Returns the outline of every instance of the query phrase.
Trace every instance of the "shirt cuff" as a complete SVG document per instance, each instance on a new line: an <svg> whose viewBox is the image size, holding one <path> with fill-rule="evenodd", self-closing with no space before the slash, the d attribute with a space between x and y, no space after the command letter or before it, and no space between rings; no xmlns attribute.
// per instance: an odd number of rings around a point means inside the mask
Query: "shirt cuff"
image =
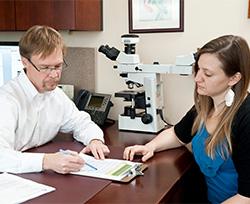
<svg viewBox="0 0 250 204"><path fill-rule="evenodd" d="M101 129L97 130L96 130L93 135L93 132L85 133L88 134L88 137L85 139L84 144L87 145L93 140L96 139L102 141L104 144L104 137L103 133Z"/></svg>
<svg viewBox="0 0 250 204"><path fill-rule="evenodd" d="M22 153L22 157L23 157L21 161L21 171L22 173L35 172L41 172L43 169L43 163L44 153Z"/></svg>

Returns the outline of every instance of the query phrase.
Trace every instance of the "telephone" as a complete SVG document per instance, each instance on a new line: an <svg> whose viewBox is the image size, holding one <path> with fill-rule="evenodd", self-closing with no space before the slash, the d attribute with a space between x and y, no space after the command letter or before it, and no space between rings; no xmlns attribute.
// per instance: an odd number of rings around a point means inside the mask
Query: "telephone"
<svg viewBox="0 0 250 204"><path fill-rule="evenodd" d="M111 95L107 94L95 93L93 93L87 90L81 89L83 90L80 90L77 97L76 98L75 103L77 107L79 110L83 110L89 113L91 117L92 120L97 124L101 126L104 125L104 124L106 120L111 106L113 106L113 103L109 100L111 99Z"/></svg>

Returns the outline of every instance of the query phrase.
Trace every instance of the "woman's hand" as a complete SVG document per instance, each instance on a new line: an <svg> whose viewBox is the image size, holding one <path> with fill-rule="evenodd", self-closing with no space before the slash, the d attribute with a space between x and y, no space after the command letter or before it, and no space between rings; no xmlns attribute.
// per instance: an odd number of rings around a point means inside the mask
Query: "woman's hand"
<svg viewBox="0 0 250 204"><path fill-rule="evenodd" d="M148 160L149 158L153 157L154 153L154 149L151 146L147 145L133 145L135 146L130 146L125 148L123 155L123 157L124 159L132 161L135 155L143 155L142 160L144 162Z"/></svg>

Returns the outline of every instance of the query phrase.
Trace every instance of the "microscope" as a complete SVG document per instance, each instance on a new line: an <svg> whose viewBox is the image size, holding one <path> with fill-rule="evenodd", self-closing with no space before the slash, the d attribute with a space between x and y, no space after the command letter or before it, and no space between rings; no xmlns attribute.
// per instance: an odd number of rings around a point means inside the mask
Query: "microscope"
<svg viewBox="0 0 250 204"><path fill-rule="evenodd" d="M177 56L175 64L159 64L157 61L152 64L144 64L140 63L139 57L135 52L135 46L139 41L139 35L126 34L121 36L122 42L124 45L124 51L120 51L114 47L110 47L107 45L101 45L98 50L100 52L106 55L106 57L118 63L114 67L125 81L129 89L115 93L115 97L120 97L125 99L123 100L130 103L130 105L124 107L124 112L118 116L118 126L119 130L124 130L156 133L165 128L166 124L163 117L164 104L163 97L163 82L160 75L163 74L167 74L192 75L192 65L194 62L194 56L193 54L182 56Z"/></svg>

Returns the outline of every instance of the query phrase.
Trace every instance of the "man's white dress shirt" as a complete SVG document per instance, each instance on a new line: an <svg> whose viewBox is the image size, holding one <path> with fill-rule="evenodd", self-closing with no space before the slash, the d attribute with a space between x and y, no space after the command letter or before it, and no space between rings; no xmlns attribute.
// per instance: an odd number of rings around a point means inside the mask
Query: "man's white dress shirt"
<svg viewBox="0 0 250 204"><path fill-rule="evenodd" d="M9 82L0 88L0 172L24 173L27 172L37 172L42 171L43 153L32 153L22 152L30 148L42 145L50 141L56 136L58 132L72 132L75 139L86 145L93 139L99 139L104 142L103 132L95 123L91 121L89 114L83 111L79 111L74 104L64 93L59 87L52 91L43 93L39 93L23 71L22 71L19 76Z"/></svg>

